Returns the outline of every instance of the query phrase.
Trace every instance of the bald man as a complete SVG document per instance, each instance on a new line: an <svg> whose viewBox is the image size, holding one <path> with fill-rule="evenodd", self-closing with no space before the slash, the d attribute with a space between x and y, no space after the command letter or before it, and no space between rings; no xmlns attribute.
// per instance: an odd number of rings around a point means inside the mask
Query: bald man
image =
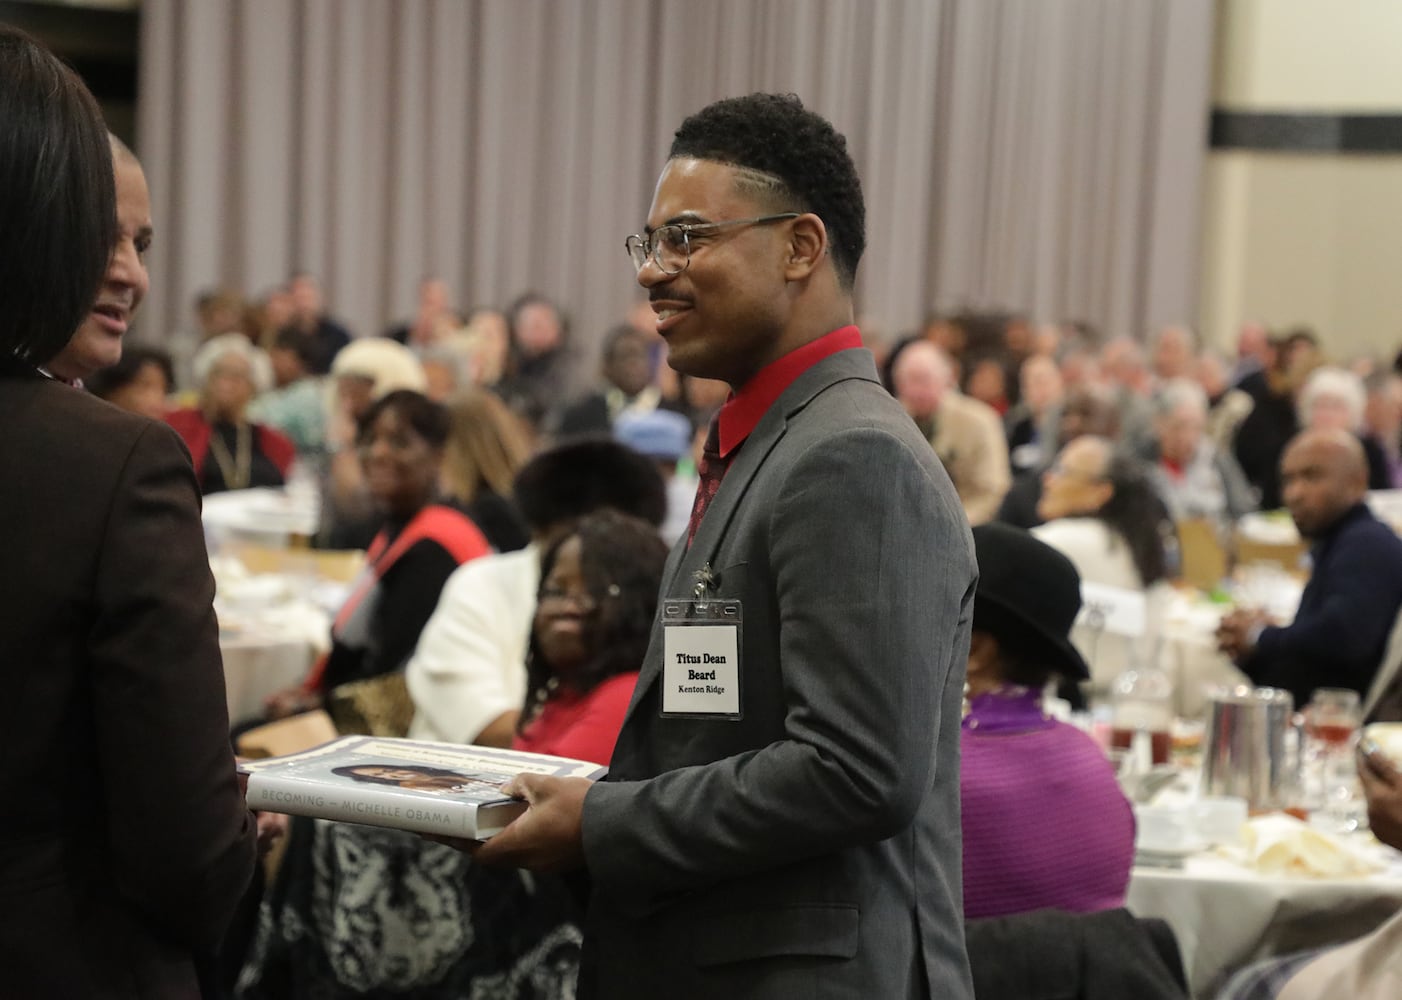
<svg viewBox="0 0 1402 1000"><path fill-rule="evenodd" d="M1312 572L1293 623L1283 626L1272 625L1261 610L1238 609L1225 617L1218 632L1219 645L1255 683L1288 689L1299 707L1307 704L1317 687L1349 688L1365 695L1382 658L1388 636L1402 605L1402 539L1373 516L1363 501L1367 484L1367 462L1357 438L1348 432L1335 430L1302 432L1290 441L1281 459L1282 497L1302 537L1311 542Z"/></svg>
<svg viewBox="0 0 1402 1000"><path fill-rule="evenodd" d="M892 364L891 377L893 393L936 452L953 482L970 524L982 524L993 518L1011 483L1007 444L1000 418L991 407L958 391L950 362L945 353L928 341L916 340L901 348Z"/></svg>

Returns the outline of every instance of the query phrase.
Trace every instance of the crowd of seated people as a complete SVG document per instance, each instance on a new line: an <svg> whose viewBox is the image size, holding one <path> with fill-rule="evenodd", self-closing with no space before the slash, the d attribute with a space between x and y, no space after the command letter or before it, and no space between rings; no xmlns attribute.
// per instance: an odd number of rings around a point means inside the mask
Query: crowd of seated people
<svg viewBox="0 0 1402 1000"><path fill-rule="evenodd" d="M1174 522L1205 518L1228 547L1237 521L1248 512L1292 505L1280 466L1300 432L1337 432L1357 440L1372 489L1402 484L1402 380L1390 365L1356 360L1332 367L1314 334L1296 329L1278 337L1247 323L1233 359L1201 346L1183 326L1103 340L1082 324L1033 325L1018 316L944 316L879 353L888 386L941 458L974 525L982 572L969 665L971 708L965 732L964 828L997 828L1002 838L966 837L966 914L999 917L1041 907L1094 911L1122 905L1132 851L1133 819L1105 760L1042 712L1040 691L1059 679L1103 690L1118 673L1150 658L1175 564ZM322 475L325 518L319 545L371 549L376 567L424 509L444 510L468 525L471 545L444 548L432 573L418 575L395 604L393 560L377 570L374 600L353 599L338 618L326 671L269 704L272 714L307 709L343 683L389 674L400 676L413 711L410 736L494 745L561 745L531 740L576 707L526 668L546 661L533 643L542 564L594 509L620 508L656 524L685 522L695 481L693 455L725 393L668 371L646 313L606 332L592 382L561 307L530 292L502 310L455 308L442 281L425 281L415 315L378 337L353 338L327 316L314 281L304 275L250 311L223 293L201 301L211 323L237 321L237 329L203 335L188 360L189 380L158 350L133 350L125 364L91 377L88 388L116 404L168 420L188 440L204 491L281 483L294 457ZM1029 650L1029 626L995 616L998 561L1055 568L1047 588L1075 595L1082 580L1144 594L1148 637L1140 642L1061 622L1056 642ZM1097 827L1071 836L1072 823L1056 823L1073 845L1097 835L1107 842L1090 853L1041 837L1035 864L1008 866L1008 833L1027 812L1006 772L1059 800L1094 799ZM1228 619L1221 646L1251 677L1275 678L1266 657L1291 660L1289 623ZM493 943L496 974L556 930L554 961L576 962L573 916L563 895L540 923L512 909L526 936ZM433 859L434 878L469 887L481 878L468 861L415 844L393 849L402 865ZM1372 629L1355 676L1286 681L1302 697L1319 682L1365 688L1381 637ZM264 939L250 967L251 996L288 968ZM371 461L405 430L422 463ZM317 952L295 975L344 977L333 952ZM368 849L342 832L314 843L326 858ZM1317 644L1320 598L1306 597L1302 635ZM1378 603L1390 623L1402 593L1389 576ZM430 435L402 410L409 399L434 413ZM300 889L267 902L295 923ZM1047 741L1066 759L1043 776ZM390 480L416 483L413 505ZM455 967L486 977L475 957ZM980 764L1008 755L1017 768ZM1357 518L1360 491L1343 506ZM1303 526L1307 542L1326 533Z"/></svg>

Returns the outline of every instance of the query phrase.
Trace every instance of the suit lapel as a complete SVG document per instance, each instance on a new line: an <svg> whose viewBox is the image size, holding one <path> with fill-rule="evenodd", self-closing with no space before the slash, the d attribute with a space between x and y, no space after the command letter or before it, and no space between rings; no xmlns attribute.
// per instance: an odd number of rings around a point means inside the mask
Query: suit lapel
<svg viewBox="0 0 1402 1000"><path fill-rule="evenodd" d="M876 382L874 362L866 350L845 350L824 359L802 374L773 404L737 452L688 549L684 535L674 547L664 568L661 599L692 598L697 573L708 564L715 568L713 560L735 514L756 475L784 435L790 420L820 393L838 382L856 378ZM624 724L630 719L649 688L661 676L663 634L660 609Z"/></svg>

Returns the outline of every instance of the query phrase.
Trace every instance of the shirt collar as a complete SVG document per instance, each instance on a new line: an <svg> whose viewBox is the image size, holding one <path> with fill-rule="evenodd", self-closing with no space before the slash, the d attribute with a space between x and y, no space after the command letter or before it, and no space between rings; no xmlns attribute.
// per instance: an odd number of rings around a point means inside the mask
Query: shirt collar
<svg viewBox="0 0 1402 1000"><path fill-rule="evenodd" d="M792 351L767 365L729 398L719 411L719 454L726 458L745 441L771 406L798 377L819 362L840 351L862 347L860 332L856 325L848 325L830 332Z"/></svg>

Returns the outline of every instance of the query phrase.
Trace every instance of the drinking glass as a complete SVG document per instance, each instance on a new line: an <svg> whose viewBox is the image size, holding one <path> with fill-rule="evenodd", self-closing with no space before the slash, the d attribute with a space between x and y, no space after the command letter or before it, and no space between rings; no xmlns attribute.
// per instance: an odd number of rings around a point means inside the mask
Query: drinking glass
<svg viewBox="0 0 1402 1000"><path fill-rule="evenodd" d="M1358 692L1346 689L1321 688L1315 691L1305 711L1305 733L1304 782L1307 796L1315 808L1315 821L1332 832L1350 832L1363 826L1364 809L1354 765L1354 750L1361 722L1361 710Z"/></svg>

